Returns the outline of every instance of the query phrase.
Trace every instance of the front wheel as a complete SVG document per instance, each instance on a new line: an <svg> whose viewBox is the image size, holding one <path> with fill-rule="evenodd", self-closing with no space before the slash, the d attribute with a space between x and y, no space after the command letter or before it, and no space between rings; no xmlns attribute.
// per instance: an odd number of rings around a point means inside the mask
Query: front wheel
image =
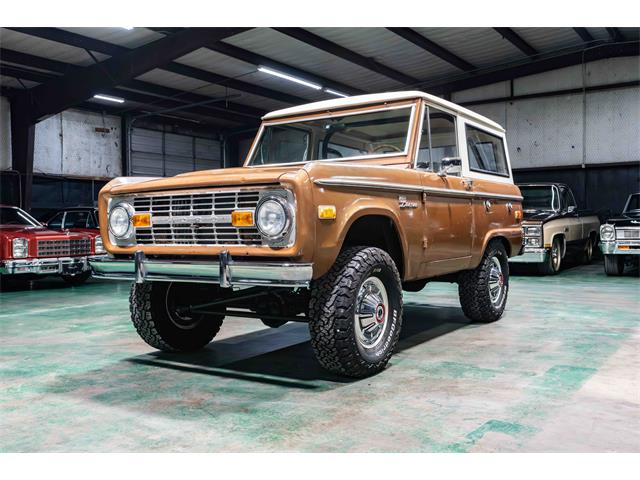
<svg viewBox="0 0 640 480"><path fill-rule="evenodd" d="M140 337L149 345L159 350L173 352L195 351L207 345L217 334L224 319L223 315L215 314L199 313L192 310L192 306L214 299L218 291L218 287L204 284L151 282L139 284L133 284L130 295L130 308L132 321Z"/></svg>
<svg viewBox="0 0 640 480"><path fill-rule="evenodd" d="M604 256L604 266L605 272L607 276L619 276L623 274L624 270L624 255L619 255L608 254Z"/></svg>
<svg viewBox="0 0 640 480"><path fill-rule="evenodd" d="M465 316L474 322L487 323L498 320L503 314L508 296L509 274L508 257L504 246L497 240L488 245L481 262L476 269L465 272L461 274L458 284L460 302Z"/></svg>
<svg viewBox="0 0 640 480"><path fill-rule="evenodd" d="M312 346L319 363L328 371L353 377L364 377L381 371L389 361L398 340L402 322L402 287L397 267L389 254L379 248L367 247L354 247L343 250L330 271L313 284L309 306L309 324Z"/></svg>
<svg viewBox="0 0 640 480"><path fill-rule="evenodd" d="M560 269L562 262L562 246L560 238L556 237L553 241L551 250L545 262L538 265L538 270L540 274L545 275L554 275L558 273Z"/></svg>

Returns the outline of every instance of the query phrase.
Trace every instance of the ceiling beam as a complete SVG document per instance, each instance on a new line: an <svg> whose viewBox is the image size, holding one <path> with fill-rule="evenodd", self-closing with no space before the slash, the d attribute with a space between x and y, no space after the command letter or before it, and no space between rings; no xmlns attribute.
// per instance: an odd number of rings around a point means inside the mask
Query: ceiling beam
<svg viewBox="0 0 640 480"><path fill-rule="evenodd" d="M618 28L614 27L606 27L606 30L610 37L612 41L617 42L622 42L626 40Z"/></svg>
<svg viewBox="0 0 640 480"><path fill-rule="evenodd" d="M175 99L160 97L140 92L114 87L105 87L100 90L101 93L124 98L129 101L142 104L147 109L179 108L181 112L190 113L243 124L254 125L260 122L258 116L250 117L235 112L222 109L217 111L212 108L212 104L206 105L192 105ZM29 81L37 82L42 84L62 77L54 74L35 71L10 65L0 64L0 74ZM203 97L209 101L214 101L213 97ZM123 113L126 109L120 108L117 113ZM19 90L23 94L29 91Z"/></svg>
<svg viewBox="0 0 640 480"><path fill-rule="evenodd" d="M249 93L281 102L294 105L308 103L308 99L292 95L211 72L172 61L157 68L210 83L222 85L243 92ZM131 50L127 48L74 33L54 28L15 28L10 29L26 34L76 47L90 50L112 56L122 54ZM251 29L249 28L234 28L234 35ZM162 31L170 31L175 34L184 29L171 29L161 28Z"/></svg>
<svg viewBox="0 0 640 480"><path fill-rule="evenodd" d="M235 34L236 30L232 28L207 29L203 28L190 28L114 56L106 60L83 68L60 78L56 78L30 89L28 93L31 105L30 117L35 122L84 101L105 88L120 85L138 76L199 48L204 44Z"/></svg>
<svg viewBox="0 0 640 480"><path fill-rule="evenodd" d="M587 28L581 27L573 27L574 32L581 38L583 42L587 43L592 42L595 40L593 36L590 33Z"/></svg>
<svg viewBox="0 0 640 480"><path fill-rule="evenodd" d="M528 56L535 56L539 52L530 45L511 28L495 27L494 30L498 33L517 48Z"/></svg>
<svg viewBox="0 0 640 480"><path fill-rule="evenodd" d="M417 83L419 80L382 64L371 58L366 57L306 30L299 28L273 28L277 31L297 40L307 44L350 62L366 69L372 71L403 84L410 84Z"/></svg>
<svg viewBox="0 0 640 480"><path fill-rule="evenodd" d="M471 71L476 69L476 67L470 63L423 36L411 28L401 27L387 27L388 30L410 42L431 54L460 69L466 71Z"/></svg>
<svg viewBox="0 0 640 480"><path fill-rule="evenodd" d="M283 73L316 83L328 88L350 95L356 95L368 93L362 90L334 80L287 64L247 50L222 41L218 41L205 46L206 48L232 58L239 60L257 67L260 66L268 67ZM146 27L152 30L163 33L171 32L172 33L180 29L175 27Z"/></svg>
<svg viewBox="0 0 640 480"><path fill-rule="evenodd" d="M84 67L68 63L37 56L4 48L0 48L0 60L33 68L43 69L52 72L63 74L80 70ZM198 103L206 101L212 97L192 93L139 80L132 80L122 85L142 92L179 101L186 103ZM254 120L260 117L266 113L264 110L258 109L245 105L232 102L225 102L224 107L213 105L207 105L207 108L218 111L224 111L246 115L249 119Z"/></svg>

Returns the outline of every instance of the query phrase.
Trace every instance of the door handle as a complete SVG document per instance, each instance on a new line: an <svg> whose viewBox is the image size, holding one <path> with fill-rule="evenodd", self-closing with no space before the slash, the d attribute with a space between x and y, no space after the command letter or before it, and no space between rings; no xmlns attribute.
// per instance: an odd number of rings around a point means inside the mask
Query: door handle
<svg viewBox="0 0 640 480"><path fill-rule="evenodd" d="M474 183L473 179L467 178L463 178L461 181L462 185L468 190L469 190L473 187L473 183Z"/></svg>

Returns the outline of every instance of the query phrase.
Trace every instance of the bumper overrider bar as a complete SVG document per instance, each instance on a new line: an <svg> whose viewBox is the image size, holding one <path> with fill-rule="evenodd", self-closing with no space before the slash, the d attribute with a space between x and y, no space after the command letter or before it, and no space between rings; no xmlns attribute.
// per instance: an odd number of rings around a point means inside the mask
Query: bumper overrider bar
<svg viewBox="0 0 640 480"><path fill-rule="evenodd" d="M143 251L137 251L132 259L120 259L108 257L96 258L89 260L95 278L132 281L139 283L150 281L213 283L225 288L236 286L255 286L308 287L312 278L312 264L304 263L290 263L235 261L227 251L221 252L217 261L164 260L158 259L147 259Z"/></svg>

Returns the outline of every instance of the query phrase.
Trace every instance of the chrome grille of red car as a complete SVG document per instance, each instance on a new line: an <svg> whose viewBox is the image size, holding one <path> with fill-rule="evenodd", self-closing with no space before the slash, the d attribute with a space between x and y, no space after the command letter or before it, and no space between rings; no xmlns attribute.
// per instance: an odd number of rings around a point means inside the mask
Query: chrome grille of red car
<svg viewBox="0 0 640 480"><path fill-rule="evenodd" d="M49 240L38 240L37 245L37 256L40 257L66 256L87 255L91 253L91 240L87 238L88 239L71 239Z"/></svg>
<svg viewBox="0 0 640 480"><path fill-rule="evenodd" d="M255 211L259 198L259 190L221 190L219 191L198 193L140 196L134 199L134 208L137 213L151 213L152 226L148 228L136 228L136 243L147 245L211 245L262 246L262 238L256 227L234 227L231 223L231 212L235 210L244 210Z"/></svg>

